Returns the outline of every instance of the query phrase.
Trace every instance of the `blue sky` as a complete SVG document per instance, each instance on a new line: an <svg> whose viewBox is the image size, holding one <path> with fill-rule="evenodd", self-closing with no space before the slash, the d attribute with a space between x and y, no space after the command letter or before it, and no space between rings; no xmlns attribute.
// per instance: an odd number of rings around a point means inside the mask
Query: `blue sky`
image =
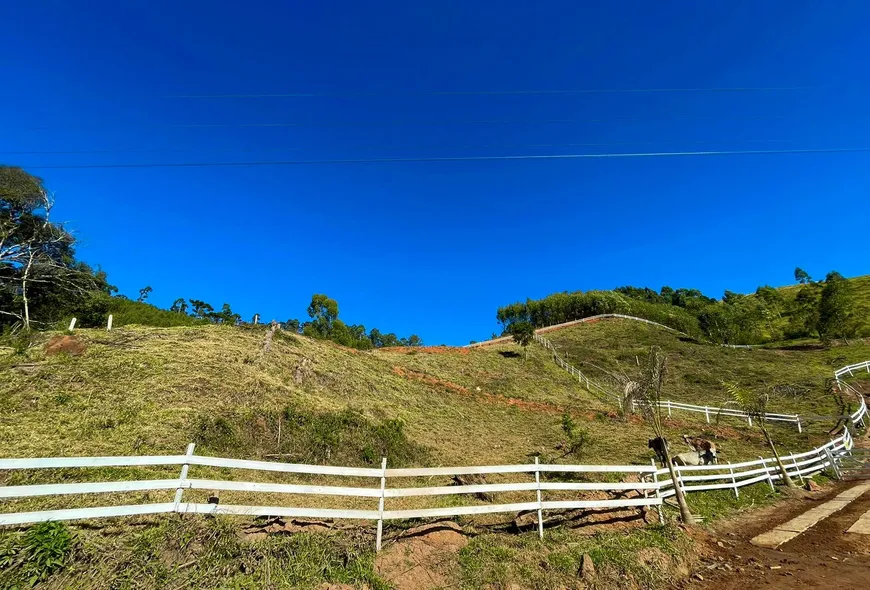
<svg viewBox="0 0 870 590"><path fill-rule="evenodd" d="M83 259L102 266L127 296L151 284L151 302L167 307L177 296L230 304L245 317L301 318L312 293L323 291L339 301L343 320L401 334L419 333L427 343L463 344L495 332L497 306L558 291L612 288L624 284L702 288L707 294L789 283L796 264L819 276L834 268L849 276L869 272L866 241L869 153L849 153L236 166L115 168L55 168L64 166L692 151L870 148L867 104L870 6L865 2L458 2L181 2L145 1L72 3L35 0L4 5L0 55L4 55L0 109L0 162L33 169L57 195L55 217L76 230ZM678 89L779 88L784 90L486 94L467 92ZM289 97L217 97L216 95L303 94Z"/></svg>

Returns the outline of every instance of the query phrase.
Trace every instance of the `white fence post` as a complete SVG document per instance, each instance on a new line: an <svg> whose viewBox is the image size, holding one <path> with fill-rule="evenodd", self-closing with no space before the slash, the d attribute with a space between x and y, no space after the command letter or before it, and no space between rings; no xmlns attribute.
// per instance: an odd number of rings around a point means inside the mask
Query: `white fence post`
<svg viewBox="0 0 870 590"><path fill-rule="evenodd" d="M709 409L706 405L704 409L705 413L706 421L709 425L710 422Z"/></svg>
<svg viewBox="0 0 870 590"><path fill-rule="evenodd" d="M841 475L839 469L831 452L829 448L825 448L825 452L831 467L831 469L836 479L839 480L841 479Z"/></svg>
<svg viewBox="0 0 870 590"><path fill-rule="evenodd" d="M762 466L767 476L767 480L772 491L776 490L775 489L771 474L768 468L766 463L766 459L760 456L758 457L762 462Z"/></svg>
<svg viewBox="0 0 870 590"><path fill-rule="evenodd" d="M801 475L801 470L797 463L797 458L792 455L793 464L796 470L798 478L803 486L804 480L802 473Z"/></svg>
<svg viewBox="0 0 870 590"><path fill-rule="evenodd" d="M729 471L731 475L732 482L734 486L734 490L735 496L738 500L739 498L739 490L737 485L735 476L733 468L730 463L729 461L728 463L729 467Z"/></svg>
<svg viewBox="0 0 870 590"><path fill-rule="evenodd" d="M802 426L801 421L799 416L796 416L796 421L799 433L802 433Z"/></svg>
<svg viewBox="0 0 870 590"><path fill-rule="evenodd" d="M174 501L174 511L179 513L179 507L181 502L186 479L187 479L189 468L189 463L183 463L179 479L179 486L176 490ZM194 453L195 443L191 443L187 446L186 457L189 459Z"/></svg>
<svg viewBox="0 0 870 590"><path fill-rule="evenodd" d="M655 459L651 459L651 464L654 470L653 473L653 480L656 485L655 494L656 492L656 497L662 501L657 507L657 511L659 516L659 520L660 524L664 525L665 523L663 513L663 509L664 505L661 497L661 490L658 485L659 483L657 469L655 462Z"/></svg>
<svg viewBox="0 0 870 590"><path fill-rule="evenodd" d="M74 329L76 323L76 319L74 316L71 321L69 325L68 331L72 332Z"/></svg>
<svg viewBox="0 0 870 590"><path fill-rule="evenodd" d="M113 316L112 314L109 314L107 324L107 331L111 331L112 330Z"/></svg>
<svg viewBox="0 0 870 590"><path fill-rule="evenodd" d="M382 472L379 503L378 505L379 517L377 525L376 546L376 551L380 551L382 544L383 523L383 519L385 496L386 473L387 460L385 456L382 460Z"/></svg>
<svg viewBox="0 0 870 590"><path fill-rule="evenodd" d="M671 402L669 399L667 402L668 417L671 417Z"/></svg>
<svg viewBox="0 0 870 590"><path fill-rule="evenodd" d="M537 511L538 519L539 538L543 539L543 528L542 505L542 494L540 482L540 471L538 467L539 463L539 457L535 456L535 463L536 467L535 474L535 479L537 487L537 491L538 513Z"/></svg>
<svg viewBox="0 0 870 590"><path fill-rule="evenodd" d="M747 414L748 424L751 428L752 426L752 419L751 415Z"/></svg>

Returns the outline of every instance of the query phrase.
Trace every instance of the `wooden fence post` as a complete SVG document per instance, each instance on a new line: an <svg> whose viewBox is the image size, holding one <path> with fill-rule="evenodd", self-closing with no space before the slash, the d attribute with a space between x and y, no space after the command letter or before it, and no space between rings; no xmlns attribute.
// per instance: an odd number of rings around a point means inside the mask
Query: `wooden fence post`
<svg viewBox="0 0 870 590"><path fill-rule="evenodd" d="M663 501L661 497L661 490L657 483L659 483L657 469L654 458L651 459L651 464L654 470L652 474L654 483L658 485L655 490L656 497L662 500L662 503L657 506L657 510L659 517L659 521L661 525L665 524L663 513L663 508L664 506Z"/></svg>
<svg viewBox="0 0 870 590"><path fill-rule="evenodd" d="M799 433L802 433L802 426L801 421L799 416L796 416L796 420Z"/></svg>
<svg viewBox="0 0 870 590"><path fill-rule="evenodd" d="M383 522L386 478L386 472L387 460L385 456L382 460L382 472L379 503L378 505L379 517L377 525L376 546L376 551L380 551L382 544Z"/></svg>
<svg viewBox="0 0 870 590"><path fill-rule="evenodd" d="M113 316L112 314L109 314L107 324L107 331L111 331L112 330Z"/></svg>
<svg viewBox="0 0 870 590"><path fill-rule="evenodd" d="M729 461L728 463L729 467L729 471L731 475L732 482L734 486L734 490L735 496L738 500L739 498L739 492L733 468L730 463Z"/></svg>
<svg viewBox="0 0 870 590"><path fill-rule="evenodd" d="M535 463L536 467L535 474L535 479L537 487L537 491L538 513L537 511L538 519L539 538L543 539L543 528L542 505L542 494L540 482L540 471L538 467L539 463L539 457L535 456Z"/></svg>
<svg viewBox="0 0 870 590"><path fill-rule="evenodd" d="M179 508L182 498L184 487L184 482L187 478L189 469L189 463L183 463L179 479L179 486L176 490L174 501L174 511L179 513ZM191 443L187 446L186 457L189 459L194 453L195 443Z"/></svg>

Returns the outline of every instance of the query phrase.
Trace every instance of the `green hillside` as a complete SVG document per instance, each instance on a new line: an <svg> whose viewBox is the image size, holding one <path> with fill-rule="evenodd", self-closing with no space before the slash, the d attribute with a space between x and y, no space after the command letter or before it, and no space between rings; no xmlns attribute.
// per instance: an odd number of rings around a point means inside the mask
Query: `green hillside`
<svg viewBox="0 0 870 590"><path fill-rule="evenodd" d="M846 340L870 336L870 275L848 279L833 271L820 281L813 281L806 275L802 284L775 289L769 286L760 286L754 293L742 294L726 290L721 298L710 297L696 289L663 287L658 291L643 287L626 286L607 291L571 292L554 293L538 300L529 299L497 308L496 319L503 325L505 335L511 332L512 326L530 324L538 329L603 314L620 314L643 318L668 326L697 339L716 343L743 344L773 343L801 339L814 339L829 342L837 339Z"/></svg>
<svg viewBox="0 0 870 590"><path fill-rule="evenodd" d="M5 348L0 356L0 455L7 457L182 453L188 442L197 442L197 454L345 465L377 465L385 454L393 467L517 463L538 455L545 462L590 463L650 463L647 440L652 434L638 417L621 418L616 410L590 394L537 344L530 344L527 357L512 343L475 348L407 347L362 351L279 331L266 351L264 327L201 326L158 327L127 326L111 331L79 330L75 336L88 346L82 355L46 355L42 347L52 334L44 333L30 350ZM235 531L250 519L187 519L142 517L135 531L110 525L106 532L78 528L79 548L65 583L86 586L87 572L99 571L102 587L160 587L168 580L181 583L187 574L176 567L191 560L189 542L197 543L204 563L197 571L197 588L265 586L262 568L255 577L223 573L245 559L264 560L287 572L280 587L312 587L323 580L379 587L369 536L327 537L306 534L265 541L263 545L240 545ZM698 403L712 403L726 399L718 381L732 378L749 386L790 385L774 404L781 411L834 413L838 406L822 385L833 367L870 357L870 345L744 351L693 342L654 327L623 321L602 321L548 333L563 356L605 384L614 372L637 373L637 360L654 344L669 354L668 397ZM479 536L457 566L462 585L484 588L493 563L480 557L490 550L513 555L519 568L509 574L537 587L557 587L571 572L539 569L537 540L496 536ZM592 540L566 532L550 536L546 551L558 552L573 544L601 552L604 571L642 581L645 569L614 548L653 542L668 554L683 555L679 533L640 532L627 537L597 536ZM718 439L725 459L735 461L767 453L759 433L734 422L707 425L702 414L675 415L668 423L669 437L700 434ZM158 467L137 469L50 470L0 473L3 485L173 476L173 470ZM6 500L3 511L169 501L173 492L157 492ZM690 499L697 511L712 518L769 497L764 485L734 501L730 495L700 494ZM830 422L810 423L802 435L790 424L773 428L778 443L785 449L807 448L826 437ZM195 477L287 482L282 476L197 467ZM287 496L224 491L221 502L244 504L287 503ZM564 453L563 415L568 414L583 432L583 442L575 454ZM333 499L295 496L300 505L369 507L367 499ZM502 516L459 520L467 525L497 523ZM444 495L425 505L449 505L461 500ZM22 537L13 532L5 537L13 554ZM336 483L328 477L308 477L312 483ZM425 485L446 485L450 480L435 478ZM204 501L206 495L188 491L191 500ZM399 507L422 505L412 497ZM647 588L664 580L646 580Z"/></svg>

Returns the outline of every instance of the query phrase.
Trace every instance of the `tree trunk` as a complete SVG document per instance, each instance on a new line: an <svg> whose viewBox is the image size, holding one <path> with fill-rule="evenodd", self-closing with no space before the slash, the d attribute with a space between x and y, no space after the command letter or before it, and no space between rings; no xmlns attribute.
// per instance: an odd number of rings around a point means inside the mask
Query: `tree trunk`
<svg viewBox="0 0 870 590"><path fill-rule="evenodd" d="M29 303L27 295L27 286L30 273L32 266L34 255L32 248L22 278L22 296L24 311L24 330L29 332L30 326Z"/></svg>
<svg viewBox="0 0 870 590"><path fill-rule="evenodd" d="M785 466L781 460L773 442L765 426L760 427L766 440L772 451L776 462L781 474L783 481L788 488L796 488L796 486L789 475Z"/></svg>
<svg viewBox="0 0 870 590"><path fill-rule="evenodd" d="M686 524L691 524L695 522L695 519L691 513L685 498L685 496L677 478L676 471L672 462L666 440L662 439L664 442L664 452L666 463L671 479L675 491L675 495L680 512L681 521Z"/></svg>

